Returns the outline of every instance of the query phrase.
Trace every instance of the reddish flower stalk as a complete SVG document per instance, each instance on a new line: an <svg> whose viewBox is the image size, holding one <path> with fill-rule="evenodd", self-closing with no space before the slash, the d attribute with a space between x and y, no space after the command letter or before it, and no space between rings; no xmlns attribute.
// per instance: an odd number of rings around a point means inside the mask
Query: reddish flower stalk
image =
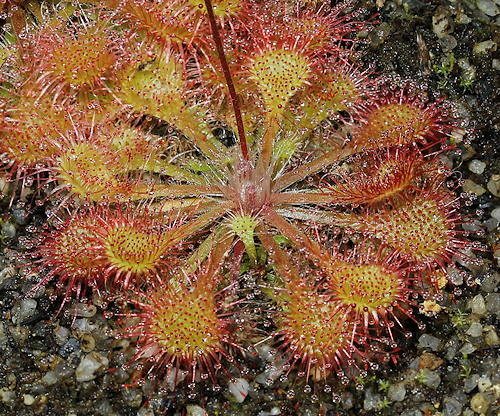
<svg viewBox="0 0 500 416"><path fill-rule="evenodd" d="M241 151L244 161L249 162L249 157L247 144L242 117L237 94L232 79L229 67L220 36L212 5L210 0L204 0L206 6L212 34L217 50L219 58L230 95L236 121Z"/></svg>

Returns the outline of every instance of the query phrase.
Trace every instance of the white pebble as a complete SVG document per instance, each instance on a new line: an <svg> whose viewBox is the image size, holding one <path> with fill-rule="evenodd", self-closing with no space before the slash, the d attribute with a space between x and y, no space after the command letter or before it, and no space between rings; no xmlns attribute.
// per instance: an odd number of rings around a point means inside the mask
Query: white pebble
<svg viewBox="0 0 500 416"><path fill-rule="evenodd" d="M74 321L73 327L74 329L78 329L81 333L90 333L98 329L98 323L85 318L81 318L83 319L78 319Z"/></svg>
<svg viewBox="0 0 500 416"><path fill-rule="evenodd" d="M248 394L249 388L249 383L246 379L242 378L237 378L235 381L230 383L228 387L229 388L229 392L234 396L236 402L241 403L244 401Z"/></svg>
<svg viewBox="0 0 500 416"><path fill-rule="evenodd" d="M5 387L3 387L0 391L0 401L8 405L12 405L15 403L16 399L16 394L13 390L9 390Z"/></svg>
<svg viewBox="0 0 500 416"><path fill-rule="evenodd" d="M487 164L477 159L473 159L475 160L470 161L468 165L469 170L474 173L477 174L481 174L484 172L486 165Z"/></svg>
<svg viewBox="0 0 500 416"><path fill-rule="evenodd" d="M100 369L108 366L109 362L108 358L95 352L91 352L82 359L75 372L77 381L79 382L83 382L92 380L96 378L95 372Z"/></svg>
<svg viewBox="0 0 500 416"><path fill-rule="evenodd" d="M478 295L477 295L468 302L468 305L471 309L473 313L480 315L485 315L486 313L486 306L484 297L480 294Z"/></svg>
<svg viewBox="0 0 500 416"><path fill-rule="evenodd" d="M473 52L475 55L486 54L491 52L495 52L497 49L497 44L495 41L491 40L487 40L482 42L474 44L473 48Z"/></svg>
<svg viewBox="0 0 500 416"><path fill-rule="evenodd" d="M433 351L437 350L441 342L441 340L440 339L433 336L426 334L424 334L419 338L418 343L419 341L419 346L423 348L428 348Z"/></svg>
<svg viewBox="0 0 500 416"><path fill-rule="evenodd" d="M34 403L35 399L35 397L33 395L29 394L24 394L23 397L23 401L25 405L30 406Z"/></svg>
<svg viewBox="0 0 500 416"><path fill-rule="evenodd" d="M96 306L92 304L80 303L79 303L69 309L69 314L75 316L79 317L88 318L92 317L96 314L97 310Z"/></svg>
<svg viewBox="0 0 500 416"><path fill-rule="evenodd" d="M478 337L482 335L482 326L481 324L477 322L473 322L470 326L468 330L467 329L466 334L472 337Z"/></svg>
<svg viewBox="0 0 500 416"><path fill-rule="evenodd" d="M59 327L54 331L55 339L56 343L60 346L64 345L68 340L70 336L71 333L69 329L65 327Z"/></svg>
<svg viewBox="0 0 500 416"><path fill-rule="evenodd" d="M500 175L492 175L490 179L487 184L487 188L491 194L492 193L495 196L500 197Z"/></svg>
<svg viewBox="0 0 500 416"><path fill-rule="evenodd" d="M281 412L280 408L276 407L274 407L269 410L271 411L260 411L257 416L276 416L281 414Z"/></svg>
<svg viewBox="0 0 500 416"><path fill-rule="evenodd" d="M493 210L491 213L491 217L495 218L496 220L500 221L500 207L498 207L494 209Z"/></svg>
<svg viewBox="0 0 500 416"><path fill-rule="evenodd" d="M52 385L56 384L59 380L59 378L56 373L55 371L49 371L43 376L41 380L44 385Z"/></svg>
<svg viewBox="0 0 500 416"><path fill-rule="evenodd" d="M489 0L477 0L477 6L481 12L491 17L495 16L500 13L500 9L493 1Z"/></svg>
<svg viewBox="0 0 500 416"><path fill-rule="evenodd" d="M488 410L489 406L489 404L481 392L479 392L474 395L470 401L470 406L472 410L476 413L480 414L484 413Z"/></svg>
<svg viewBox="0 0 500 416"><path fill-rule="evenodd" d="M32 299L23 299L15 305L14 310L12 316L12 322L17 325L20 324L29 317L33 315L36 310L37 304L36 300Z"/></svg>
<svg viewBox="0 0 500 416"><path fill-rule="evenodd" d="M401 401L405 398L406 394L406 390L404 384L402 383L396 383L398 384L393 384L389 386L388 393L388 398L392 401Z"/></svg>
<svg viewBox="0 0 500 416"><path fill-rule="evenodd" d="M0 284L1 284L7 279L16 275L16 270L12 267L7 267L1 270L0 271Z"/></svg>
<svg viewBox="0 0 500 416"><path fill-rule="evenodd" d="M207 416L207 414L204 410L204 409L197 405L188 405L187 407L186 405L187 416Z"/></svg>
<svg viewBox="0 0 500 416"><path fill-rule="evenodd" d="M484 375L478 379L478 390L481 392L483 392L492 386L492 383L489 377L488 377Z"/></svg>
<svg viewBox="0 0 500 416"><path fill-rule="evenodd" d="M486 191L482 186L476 183L470 179L466 179L463 184L463 190L468 193L477 194L475 195L479 196L483 195Z"/></svg>
<svg viewBox="0 0 500 416"><path fill-rule="evenodd" d="M471 343L467 342L458 350L464 355L467 355L473 353L475 350L476 352L476 347L474 347Z"/></svg>

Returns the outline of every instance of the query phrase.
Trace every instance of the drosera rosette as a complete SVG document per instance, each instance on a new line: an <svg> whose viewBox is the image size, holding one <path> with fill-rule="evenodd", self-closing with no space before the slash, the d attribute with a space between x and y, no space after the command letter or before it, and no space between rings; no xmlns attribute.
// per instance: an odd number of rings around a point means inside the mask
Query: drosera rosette
<svg viewBox="0 0 500 416"><path fill-rule="evenodd" d="M357 21L349 1L334 8L323 2L245 1L208 0L134 1L111 0L82 14L48 19L30 28L27 47L46 41L38 51L23 50L24 55L38 58L20 66L34 69L20 84L4 87L20 96L4 103L13 134L7 149L2 140L0 150L10 154L17 177L35 177L18 166L34 163L36 173L48 176L37 183L55 209L48 212L50 221L62 220L55 230L44 233L31 258L44 272L40 286L54 282L66 300L84 301L89 286L105 298L133 307L120 315L124 322L123 338L136 338L137 380L148 380L158 388L173 391L183 382L190 397L196 394L198 381L216 386L224 379L236 376L232 353L254 337L235 333L234 304L248 313L238 281L239 268L252 267L245 291L269 270L277 277L262 293L273 306L274 322L265 326L264 342L273 342L279 352L275 365L298 386L317 395L319 382L327 393L336 375L343 382L365 373L372 363L391 356L398 332L413 315L413 297L438 288L434 281L469 244L459 229L463 221L459 201L444 185L446 173L434 159L461 130L450 105L439 98L430 98L419 88L383 80L354 64L356 34L371 24ZM31 127L37 128L35 145L26 147L33 160L22 160L18 148ZM183 143L172 151L163 132ZM263 323L260 309L249 325ZM276 243L276 233L282 233L283 247ZM62 212L69 202L72 208L66 218ZM74 54L75 62L63 65Z"/></svg>
<svg viewBox="0 0 500 416"><path fill-rule="evenodd" d="M191 400L197 396L196 385L201 384L210 386L216 391L220 390L220 373L224 373L229 380L234 380L237 369L233 363L235 358L234 352L243 349L231 340L232 328L234 324L231 307L240 300L227 302L225 295L230 286L221 287L222 277L220 273L220 266L209 261L199 267L195 273L187 274L180 269L170 270L164 274L164 283L152 285L146 292L138 290L124 298L134 308L130 312L119 314L125 326L117 336L121 338L135 339L134 343L136 352L131 363L136 369L135 381L133 385L139 385L149 380L154 383L154 390L178 392L179 385L184 385L187 398Z"/></svg>

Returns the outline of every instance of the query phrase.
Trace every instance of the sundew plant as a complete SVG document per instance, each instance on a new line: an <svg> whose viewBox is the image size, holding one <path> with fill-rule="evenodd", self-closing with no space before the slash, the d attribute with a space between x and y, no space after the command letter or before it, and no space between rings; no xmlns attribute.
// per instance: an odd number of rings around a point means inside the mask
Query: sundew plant
<svg viewBox="0 0 500 416"><path fill-rule="evenodd" d="M32 190L28 207L47 211L45 229L30 241L25 261L39 277L33 290L51 286L60 297L60 311L91 302L91 293L124 310L116 316L124 324L115 336L132 340L136 370L129 385L151 380L166 394L182 387L190 400L196 398L202 385L217 388L239 377L253 377L247 359L265 345L275 350L275 374L287 385L290 399L299 389L312 395L331 394L338 382L347 383L397 356L398 340L410 335L407 322L418 322L418 310L425 299L434 298L448 281L448 271L471 244L462 233L461 200L449 184L450 169L441 158L466 132L451 103L411 81L375 74L363 67L357 52L375 21L352 1L332 6L329 1L283 0L111 0L96 2L6 2L0 54L1 80L0 148L4 176L10 181L11 203Z"/></svg>

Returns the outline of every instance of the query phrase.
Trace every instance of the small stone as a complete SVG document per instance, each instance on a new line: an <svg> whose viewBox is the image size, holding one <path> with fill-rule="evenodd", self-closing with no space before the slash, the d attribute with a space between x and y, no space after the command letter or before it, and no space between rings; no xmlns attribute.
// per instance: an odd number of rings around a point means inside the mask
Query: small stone
<svg viewBox="0 0 500 416"><path fill-rule="evenodd" d="M473 45L473 53L476 55L486 54L497 51L497 44L495 41L491 40L485 40L487 41L480 42Z"/></svg>
<svg viewBox="0 0 500 416"><path fill-rule="evenodd" d="M500 197L500 175L493 175L490 179L487 184L487 188L489 192L495 196Z"/></svg>
<svg viewBox="0 0 500 416"><path fill-rule="evenodd" d="M479 10L488 16L493 17L500 13L500 8L493 1L489 0L476 0L476 4Z"/></svg>
<svg viewBox="0 0 500 416"><path fill-rule="evenodd" d="M495 218L496 220L500 221L500 207L496 207L496 208L492 210L491 215L491 217Z"/></svg>
<svg viewBox="0 0 500 416"><path fill-rule="evenodd" d="M485 296L486 307L487 311L491 314L500 314L500 293L490 293Z"/></svg>
<svg viewBox="0 0 500 416"><path fill-rule="evenodd" d="M488 377L484 375L478 379L478 388L479 392L483 392L485 391L492 386L492 383L489 377Z"/></svg>
<svg viewBox="0 0 500 416"><path fill-rule="evenodd" d="M28 217L29 215L25 208L17 208L12 211L12 215L11 217L14 222L19 225L24 225L28 224L29 220Z"/></svg>
<svg viewBox="0 0 500 416"><path fill-rule="evenodd" d="M458 44L458 43L455 37L451 35L447 34L445 34L439 39L439 43L441 46L444 52L451 52Z"/></svg>
<svg viewBox="0 0 500 416"><path fill-rule="evenodd" d="M432 300L426 300L422 303L423 309L423 311L429 316L437 315L442 309L442 308L439 304Z"/></svg>
<svg viewBox="0 0 500 416"><path fill-rule="evenodd" d="M458 24L464 25L470 23L472 20L469 16L462 11L458 11L456 16L455 19L455 23Z"/></svg>
<svg viewBox="0 0 500 416"><path fill-rule="evenodd" d="M7 279L8 279L15 276L16 272L16 270L12 267L6 267L1 270L0 271L0 285Z"/></svg>
<svg viewBox="0 0 500 416"><path fill-rule="evenodd" d="M479 294L475 296L468 302L468 307L471 308L472 313L482 316L486 314L487 310L486 309L486 305L484 297L480 294Z"/></svg>
<svg viewBox="0 0 500 416"><path fill-rule="evenodd" d="M389 400L394 401L403 401L406 395L406 390L404 384L400 383L396 383L389 386L388 392L388 396Z"/></svg>
<svg viewBox="0 0 500 416"><path fill-rule="evenodd" d="M135 388L129 388L124 390L122 396L123 396L123 400L126 405L131 407L136 408L140 407L143 397L142 399L142 394L140 390Z"/></svg>
<svg viewBox="0 0 500 416"><path fill-rule="evenodd" d="M464 182L463 186L463 190L468 193L474 194L478 196L479 196L483 195L486 191L487 190L470 179L466 179Z"/></svg>
<svg viewBox="0 0 500 416"><path fill-rule="evenodd" d="M4 222L2 225L1 234L0 232L1 237L7 239L11 239L15 237L16 233L16 228L12 223L8 222Z"/></svg>
<svg viewBox="0 0 500 416"><path fill-rule="evenodd" d="M187 416L207 416L207 414L202 407L201 407L197 405L188 405L187 407L186 405Z"/></svg>
<svg viewBox="0 0 500 416"><path fill-rule="evenodd" d="M381 403L381 396L378 394L369 389L365 393L365 397L363 407L364 405L364 410L375 410L379 408Z"/></svg>
<svg viewBox="0 0 500 416"><path fill-rule="evenodd" d="M96 342L94 338L91 334L86 333L85 335L84 333L80 339L80 346L82 351L86 353L94 350Z"/></svg>
<svg viewBox="0 0 500 416"><path fill-rule="evenodd" d="M495 347L499 345L500 344L500 340L495 327L491 325L486 325L484 328L485 333L484 335L484 339L487 345L491 347Z"/></svg>
<svg viewBox="0 0 500 416"><path fill-rule="evenodd" d="M72 328L80 331L80 333L90 333L98 329L99 325L97 321L94 321L86 318L82 318L80 319L76 319L74 323L73 324Z"/></svg>
<svg viewBox="0 0 500 416"><path fill-rule="evenodd" d="M449 14L449 10L443 7L438 7L435 14L432 18L432 23L433 31L439 39L443 38L446 35L453 32L453 20Z"/></svg>
<svg viewBox="0 0 500 416"><path fill-rule="evenodd" d="M489 218L483 223L486 228L487 232L489 233L497 229L499 225L499 221L497 219L493 218Z"/></svg>
<svg viewBox="0 0 500 416"><path fill-rule="evenodd" d="M482 393L477 393L471 398L470 403L471 408L474 412L479 413L484 413L488 410L489 406L489 404L484 397Z"/></svg>
<svg viewBox="0 0 500 416"><path fill-rule="evenodd" d="M71 334L70 330L68 328L59 326L54 331L55 340L58 345L61 346L68 342L70 334Z"/></svg>
<svg viewBox="0 0 500 416"><path fill-rule="evenodd" d="M100 369L108 366L109 362L108 358L102 355L95 352L91 352L82 359L80 363L76 369L75 373L77 381L82 382L88 381L92 380L96 378L96 372Z"/></svg>
<svg viewBox="0 0 500 416"><path fill-rule="evenodd" d="M241 403L244 401L248 394L249 388L249 383L246 379L242 378L237 378L233 382L229 383L228 389L235 399L236 403Z"/></svg>
<svg viewBox="0 0 500 416"><path fill-rule="evenodd" d="M95 305L91 304L90 305L85 303L79 303L70 308L69 313L70 315L79 317L88 318L93 317L97 312L97 308Z"/></svg>
<svg viewBox="0 0 500 416"><path fill-rule="evenodd" d="M421 369L425 368L430 370L434 370L439 367L444 363L444 360L440 358L433 354L425 352L421 354L419 364L419 369Z"/></svg>
<svg viewBox="0 0 500 416"><path fill-rule="evenodd" d="M16 396L15 392L4 387L0 389L0 401L6 404L7 405L12 405L14 404L16 400Z"/></svg>
<svg viewBox="0 0 500 416"><path fill-rule="evenodd" d="M475 160L470 161L468 165L469 170L474 173L479 175L483 173L485 169L486 165L487 164L477 159L473 159Z"/></svg>
<svg viewBox="0 0 500 416"><path fill-rule="evenodd" d="M441 381L441 378L437 372L429 370L425 368L420 371L419 375L419 379L422 384L430 388L436 388L440 385Z"/></svg>
<svg viewBox="0 0 500 416"><path fill-rule="evenodd" d="M19 325L28 318L34 314L36 310L37 304L36 300L32 299L23 299L17 303L13 308L12 321L14 324Z"/></svg>
<svg viewBox="0 0 500 416"><path fill-rule="evenodd" d="M441 342L441 340L440 339L433 336L427 334L423 334L418 340L420 349L421 348L428 348L432 351L437 351Z"/></svg>
<svg viewBox="0 0 500 416"><path fill-rule="evenodd" d="M75 369L65 361L60 361L56 366L54 370L56 377L63 380L70 378L74 373Z"/></svg>
<svg viewBox="0 0 500 416"><path fill-rule="evenodd" d="M446 269L447 274L450 281L453 285L458 286L462 285L464 281L464 274L455 268L450 267Z"/></svg>
<svg viewBox="0 0 500 416"><path fill-rule="evenodd" d="M492 292L496 292L498 287L500 283L500 273L492 273L487 275L484 279L482 283L481 289L485 292L492 293Z"/></svg>
<svg viewBox="0 0 500 416"><path fill-rule="evenodd" d="M75 338L69 338L67 342L59 349L59 355L64 359L68 358L71 354L75 352L79 352L81 350L79 341Z"/></svg>
<svg viewBox="0 0 500 416"><path fill-rule="evenodd" d="M49 371L43 376L41 380L44 385L48 385L48 386L56 384L59 380L59 379L55 371Z"/></svg>
<svg viewBox="0 0 500 416"><path fill-rule="evenodd" d="M464 381L464 383L463 388L464 392L469 393L477 387L477 384L480 377L478 374L472 374L471 376L467 377Z"/></svg>
<svg viewBox="0 0 500 416"><path fill-rule="evenodd" d="M476 347L470 343L468 342L466 342L459 351L464 355L468 355L475 351L476 351Z"/></svg>
<svg viewBox="0 0 500 416"><path fill-rule="evenodd" d="M483 329L481 324L477 322L473 322L470 326L466 332L466 334L472 337L478 337L482 335L482 329Z"/></svg>
<svg viewBox="0 0 500 416"><path fill-rule="evenodd" d="M443 401L443 416L460 416L462 411L463 405L459 401L454 398L450 397L445 397Z"/></svg>
<svg viewBox="0 0 500 416"><path fill-rule="evenodd" d="M23 394L23 403L28 406L30 406L34 403L35 399L35 397L33 395L29 394Z"/></svg>

